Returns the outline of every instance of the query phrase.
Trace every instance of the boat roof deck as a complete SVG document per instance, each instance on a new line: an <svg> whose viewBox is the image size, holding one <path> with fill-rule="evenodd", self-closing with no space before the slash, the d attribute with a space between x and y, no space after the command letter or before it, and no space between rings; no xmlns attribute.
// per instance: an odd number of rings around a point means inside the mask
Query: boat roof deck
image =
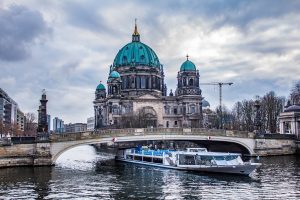
<svg viewBox="0 0 300 200"><path fill-rule="evenodd" d="M163 153L167 153L178 154L192 155L215 156L238 156L242 155L238 153L214 152L190 152L184 151L166 150L142 150L140 151L128 152L128 154L142 155L145 156L153 156L162 157ZM130 148L129 150L131 150Z"/></svg>

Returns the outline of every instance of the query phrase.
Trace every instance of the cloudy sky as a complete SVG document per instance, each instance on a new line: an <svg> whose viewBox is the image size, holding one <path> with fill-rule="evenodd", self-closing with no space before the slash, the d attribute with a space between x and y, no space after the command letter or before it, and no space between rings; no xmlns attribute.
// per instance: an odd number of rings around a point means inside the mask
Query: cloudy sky
<svg viewBox="0 0 300 200"><path fill-rule="evenodd" d="M36 112L42 89L46 89L49 101L48 111L52 117L57 116L63 118L65 122L86 122L86 118L93 115L93 102L95 88L100 81L106 82L109 69L119 49L131 41L135 18L138 18L138 28L141 35L141 41L150 46L157 54L164 67L168 89L176 89L176 74L185 58L186 53L190 55L190 60L195 63L201 74L201 82L234 82L234 86L224 87L224 104L230 108L236 101L252 98L256 95L262 95L272 90L278 95L287 97L294 82L300 78L300 0L261 0L257 1L215 0L123 1L77 0L0 0L0 87L6 91L19 105L24 112ZM211 104L214 109L218 104L218 88L213 86L202 86L203 95Z"/></svg>

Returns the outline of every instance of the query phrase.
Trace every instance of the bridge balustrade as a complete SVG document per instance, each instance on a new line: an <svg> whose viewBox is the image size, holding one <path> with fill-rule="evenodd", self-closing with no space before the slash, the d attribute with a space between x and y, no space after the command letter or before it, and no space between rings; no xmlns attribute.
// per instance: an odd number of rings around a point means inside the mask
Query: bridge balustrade
<svg viewBox="0 0 300 200"><path fill-rule="evenodd" d="M114 137L131 136L154 135L188 135L211 136L218 136L231 137L250 138L254 138L255 134L244 131L236 131L216 129L194 128L129 128L127 129L98 129L100 130L82 132L74 133L54 134L50 136L52 141L59 141L87 139L104 138Z"/></svg>

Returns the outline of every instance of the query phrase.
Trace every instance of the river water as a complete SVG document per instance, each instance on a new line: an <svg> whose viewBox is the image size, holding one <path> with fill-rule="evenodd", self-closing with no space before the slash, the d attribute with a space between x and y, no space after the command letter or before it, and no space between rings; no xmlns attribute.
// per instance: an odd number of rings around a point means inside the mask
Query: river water
<svg viewBox="0 0 300 200"><path fill-rule="evenodd" d="M101 161L114 157L107 154L98 152L91 146L82 146L69 150L60 156L55 167L29 167L0 169L0 199L93 199L192 199L292 199L300 199L300 157L292 156L282 156L276 157L260 158L262 166L249 177L245 177L229 175L223 175L201 174L129 164L110 161L106 162Z"/></svg>

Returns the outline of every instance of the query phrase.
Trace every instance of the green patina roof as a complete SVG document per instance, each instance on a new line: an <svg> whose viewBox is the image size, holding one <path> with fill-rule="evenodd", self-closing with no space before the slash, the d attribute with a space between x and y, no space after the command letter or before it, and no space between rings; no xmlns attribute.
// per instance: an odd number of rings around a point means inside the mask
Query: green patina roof
<svg viewBox="0 0 300 200"><path fill-rule="evenodd" d="M96 90L105 90L105 86L101 83L97 86Z"/></svg>
<svg viewBox="0 0 300 200"><path fill-rule="evenodd" d="M116 71L112 71L109 76L109 78L120 78L120 74Z"/></svg>
<svg viewBox="0 0 300 200"><path fill-rule="evenodd" d="M181 65L180 70L181 71L196 71L196 67L194 63L188 60L187 60Z"/></svg>
<svg viewBox="0 0 300 200"><path fill-rule="evenodd" d="M119 51L115 58L113 63L113 67L139 65L145 66L156 67L160 68L161 65L158 58L156 54L150 47L145 44L140 42L141 41L134 41L126 45L120 50Z"/></svg>

